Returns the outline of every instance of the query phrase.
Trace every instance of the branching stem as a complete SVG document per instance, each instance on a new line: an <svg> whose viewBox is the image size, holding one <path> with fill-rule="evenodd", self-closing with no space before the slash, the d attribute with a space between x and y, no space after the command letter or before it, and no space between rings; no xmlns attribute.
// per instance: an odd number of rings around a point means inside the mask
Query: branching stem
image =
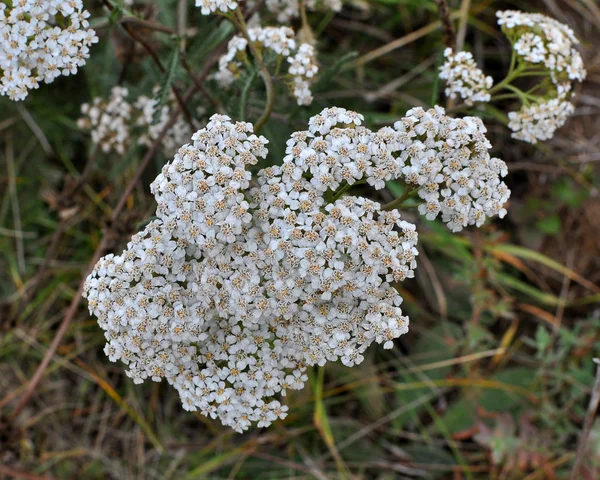
<svg viewBox="0 0 600 480"><path fill-rule="evenodd" d="M234 12L233 16L229 17L244 38L248 41L248 45L254 59L258 65L262 77L265 85L266 93L266 103L262 114L256 122L254 126L255 131L257 134L271 116L274 104L274 87L272 77L265 64L261 53L256 47L249 37L248 31L245 20L238 7Z"/></svg>

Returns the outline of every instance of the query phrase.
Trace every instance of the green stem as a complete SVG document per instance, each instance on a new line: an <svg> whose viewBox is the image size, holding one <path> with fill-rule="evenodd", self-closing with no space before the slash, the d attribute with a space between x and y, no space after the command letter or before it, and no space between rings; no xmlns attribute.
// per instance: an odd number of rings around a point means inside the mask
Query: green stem
<svg viewBox="0 0 600 480"><path fill-rule="evenodd" d="M498 100L511 99L515 99L519 98L520 99L519 95L512 93L508 93L506 94L502 94L491 97L490 102L492 102Z"/></svg>
<svg viewBox="0 0 600 480"><path fill-rule="evenodd" d="M332 195L330 203L333 203L343 196L343 194L347 192L348 190L354 186L359 185L366 183L366 180L363 179L355 182L351 185L346 183L341 187Z"/></svg>
<svg viewBox="0 0 600 480"><path fill-rule="evenodd" d="M383 206L382 205L382 210L388 211L399 208L404 202L406 200L410 197L415 194L417 190L414 187L406 186L405 190L401 196L389 203Z"/></svg>
<svg viewBox="0 0 600 480"><path fill-rule="evenodd" d="M527 100L536 100L537 98L536 96L528 94L522 91L516 87L512 85L506 85L505 88L512 91L517 95L518 95L523 103L528 103Z"/></svg>
<svg viewBox="0 0 600 480"><path fill-rule="evenodd" d="M340 188L333 196L330 203L333 203L339 199L346 191L350 189L350 185L348 184L346 184Z"/></svg>
<svg viewBox="0 0 600 480"><path fill-rule="evenodd" d="M511 65L511 70L504 79L489 90L489 93L492 94L504 88L520 75L526 68L526 65L522 65L513 70Z"/></svg>
<svg viewBox="0 0 600 480"><path fill-rule="evenodd" d="M248 41L248 45L253 56L260 69L260 72L264 82L267 96L265 107L262 115L256 122L254 126L255 133L258 133L259 131L269 119L273 109L274 103L274 93L275 95L273 80L265 64L261 53L250 39L245 21L243 15L238 7L234 12L234 16L230 18L234 24L238 29L244 38Z"/></svg>
<svg viewBox="0 0 600 480"><path fill-rule="evenodd" d="M511 59L509 70L509 74L514 71L515 66L517 57L516 52L513 48L512 50Z"/></svg>

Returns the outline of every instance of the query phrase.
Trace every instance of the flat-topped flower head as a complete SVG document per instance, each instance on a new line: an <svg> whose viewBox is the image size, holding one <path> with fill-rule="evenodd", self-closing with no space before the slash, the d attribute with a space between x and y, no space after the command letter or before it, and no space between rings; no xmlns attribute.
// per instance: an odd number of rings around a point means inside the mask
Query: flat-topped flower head
<svg viewBox="0 0 600 480"><path fill-rule="evenodd" d="M516 52L523 60L532 64L541 64L552 73L554 83L561 83L566 80L575 81L584 81L586 73L581 56L575 47L579 42L571 28L553 18L537 13L527 13L513 10L497 11L498 23L511 41Z"/></svg>
<svg viewBox="0 0 600 480"><path fill-rule="evenodd" d="M445 94L451 98L461 97L467 105L471 105L475 102L489 102L491 97L489 91L493 84L493 78L485 75L475 62L471 53L467 52L461 52L455 53L451 48L447 48L444 52L445 61L440 70L440 78L446 80L446 85Z"/></svg>
<svg viewBox="0 0 600 480"><path fill-rule="evenodd" d="M232 121L225 115L213 115L206 127L195 133L150 186L157 201L156 219L134 236L120 255L110 254L100 260L85 283L84 293L107 338L105 351L111 360L124 362L135 382L167 380L179 393L184 407L214 418L240 432L254 425L260 427L287 416L287 407L280 403L289 390L304 388L307 367L337 360L350 367L363 362L365 350L374 342L392 349L394 340L408 331L409 319L401 310L402 298L393 285L415 275L418 236L415 225L402 219L398 210L383 211L380 204L364 198L342 194L349 185L359 182L383 189L386 180L404 177L403 167L419 165L417 180L424 178L424 189L433 181L443 185L459 202L468 197L466 209L446 207L451 227L483 221L470 211L479 208L488 215L502 198L495 173L505 174L503 162L486 157L488 145L482 125L475 119L452 120L440 109L427 112L415 108L396 128L385 127L376 133L361 125L363 116L334 106L309 119L308 130L291 134L282 164L261 169L252 188L249 168L267 155L267 139L254 134L252 124ZM458 213L467 216L467 222L457 220ZM433 152L425 155L422 146Z"/></svg>
<svg viewBox="0 0 600 480"><path fill-rule="evenodd" d="M534 144L552 138L556 130L564 125L569 117L573 114L575 109L572 103L564 98L564 95L559 95L558 97L538 103L534 103L530 105L525 105L517 112L509 112L509 127L513 132L512 137L521 140Z"/></svg>
<svg viewBox="0 0 600 480"><path fill-rule="evenodd" d="M497 215L502 218L506 213L504 206L510 195L510 191L500 178L507 174L506 164L501 159L491 158L488 151L492 147L485 136L486 129L479 117L466 117L459 119L447 117L443 108L439 107L426 111L418 107L407 112L406 118L396 123L395 128L401 135L400 146L401 152L397 160L403 165L402 171L408 184L418 186L418 194L424 203L419 206L419 212L431 220L441 214L443 220L453 232L459 231L470 225L481 226L488 217Z"/></svg>
<svg viewBox="0 0 600 480"><path fill-rule="evenodd" d="M5 95L15 101L24 100L31 89L38 89L40 82L51 83L61 75L73 75L86 63L91 45L99 41L93 29L89 29L89 12L83 8L83 2L79 0L47 0L43 1L22 0L0 3L0 95Z"/></svg>

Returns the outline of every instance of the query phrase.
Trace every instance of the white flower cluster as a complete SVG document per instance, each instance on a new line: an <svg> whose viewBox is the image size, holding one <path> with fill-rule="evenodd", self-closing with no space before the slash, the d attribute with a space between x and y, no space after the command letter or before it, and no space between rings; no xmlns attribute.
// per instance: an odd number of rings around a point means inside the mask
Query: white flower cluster
<svg viewBox="0 0 600 480"><path fill-rule="evenodd" d="M89 47L98 41L94 31L89 28L89 12L83 9L82 0L14 0L0 3L0 95L5 95L14 101L25 100L30 89L38 88L40 82L51 83L61 75L77 74L78 67L84 66L89 55ZM60 26L56 25L56 16L61 16Z"/></svg>
<svg viewBox="0 0 600 480"><path fill-rule="evenodd" d="M123 155L129 146L130 138L129 125L132 112L132 108L126 99L128 95L128 89L121 87L114 87L107 101L99 97L95 98L91 104L84 103L81 107L81 111L84 116L77 120L77 126L81 129L90 130L93 143L100 146L103 152L107 153L114 151Z"/></svg>
<svg viewBox="0 0 600 480"><path fill-rule="evenodd" d="M313 99L310 87L311 80L315 77L319 70L316 64L316 53L314 47L309 44L305 43L300 45L296 53L293 57L288 57L288 61L290 65L288 72L292 77L292 81L293 95L296 97L298 105L310 105Z"/></svg>
<svg viewBox="0 0 600 480"><path fill-rule="evenodd" d="M204 15L208 15L219 12L226 13L231 10L232 11L236 9L238 5L236 1L232 0L195 0L195 4L197 7L201 7L201 13Z"/></svg>
<svg viewBox="0 0 600 480"><path fill-rule="evenodd" d="M84 130L90 130L93 143L100 146L104 153L115 152L122 155L130 145L131 138L137 135L139 145L150 147L159 136L169 119L176 102L173 92L169 94L168 101L161 108L158 115L158 121L154 124L154 114L158 100L145 96L141 96L132 104L127 99L129 89L117 86L112 89L108 100L98 97L93 100L92 104L82 104L81 109L82 116L77 122L78 127ZM172 155L184 143L190 138L193 132L187 120L181 114L174 124L163 138L161 144L165 155ZM198 107L196 114L199 119L206 112L202 107ZM156 86L154 93L158 91Z"/></svg>
<svg viewBox="0 0 600 480"><path fill-rule="evenodd" d="M339 108L329 108L310 119L308 131L296 132L289 138L283 163L259 171L257 185L250 189L251 173L246 169L268 155L266 138L254 135L251 123L232 123L228 117L214 114L205 128L192 135L193 143L184 145L150 187L157 201L156 219L132 238L122 255L109 255L100 260L85 283L84 293L107 338L106 353L112 361L123 360L135 382L165 379L178 390L184 407L210 416L240 432L257 423L260 428L288 414L280 399L288 390L304 388L307 367L340 359L347 367L361 363L365 349L374 342L392 348L394 339L408 331L408 319L399 308L403 300L392 284L414 276L417 236L415 225L402 220L397 210L383 211L378 203L359 197L341 195L349 185L362 181L381 189L387 179L399 177L412 154L419 158L420 176L426 175L426 160L442 154L444 167L463 174L479 169L487 148L480 124L473 120L450 120L439 110L426 112L415 108L404 121L374 133L361 125L362 115ZM446 186L464 199L466 189L477 190L483 200L494 183L491 167L486 177L465 185L459 175ZM459 165L450 164L453 153Z"/></svg>
<svg viewBox="0 0 600 480"><path fill-rule="evenodd" d="M493 80L491 76L486 76L480 68L478 68L471 53L465 52L454 53L452 48L446 48L444 52L445 62L440 69L439 78L446 80L447 86L445 90L446 95L455 99L457 95L464 99L466 105L473 105L474 102L489 102L491 97L489 91L493 84Z"/></svg>
<svg viewBox="0 0 600 480"><path fill-rule="evenodd" d="M138 139L138 144L149 147L153 144L167 124L174 108L177 103L174 93L170 90L168 100L160 109L156 123L154 123L154 116L158 103L157 99L141 95L135 102L134 106L138 115L135 124L140 129L141 133ZM192 129L188 121L182 113L162 139L162 145L165 155L173 155L181 145L187 142L193 133ZM207 111L202 107L198 107L195 112L195 118L202 118ZM158 93L160 87L155 87L154 92L155 98ZM199 127L199 122L192 118L195 127Z"/></svg>
<svg viewBox="0 0 600 480"><path fill-rule="evenodd" d="M318 67L316 63L316 53L314 47L305 43L298 45L294 38L294 31L288 27L255 27L248 29L248 36L257 49L261 50L266 49L273 51L276 55L286 58L289 64L288 73L290 79L289 86L299 105L309 105L313 100L309 84L318 72ZM241 36L236 36L229 41L227 52L219 60L219 70L214 77L223 87L228 87L235 81L244 65L247 55L248 41Z"/></svg>
<svg viewBox="0 0 600 480"><path fill-rule="evenodd" d="M331 159L345 151L340 142L360 143L353 128L328 130L322 126L297 134L291 141L284 165L263 170L248 202L243 192L249 188L250 173L245 169L267 155L266 139L253 135L251 123L231 123L226 116L214 115L206 128L194 134L192 145L184 145L151 186L158 202L157 219L133 237L123 255L103 257L85 283L85 295L107 338L106 352L112 361L121 360L129 366L128 374L137 382L165 378L179 391L184 407L216 418L240 432L255 422L262 427L286 415L287 408L273 397L304 386L306 366L342 359L347 366L361 362L364 350L374 341L391 348L393 339L407 331L408 321L399 308L402 299L389 282L411 276L415 263L417 237L414 225L401 221L397 211L381 213L377 203L349 196L324 207L323 195L328 187L302 178L316 165L305 155L314 147L314 159L328 158L332 169L340 166ZM346 123L359 116L337 109L324 112L329 124Z"/></svg>
<svg viewBox="0 0 600 480"><path fill-rule="evenodd" d="M562 126L574 111L574 107L569 100L573 81L584 81L586 73L581 56L575 47L579 42L571 28L546 15L525 13L518 11L508 10L497 12L498 23L509 38L517 55L528 64L539 65L550 72L554 87L549 93L550 99L544 99L532 104L524 104L519 111L509 113L509 127L513 132L512 137L531 143L552 138L555 131Z"/></svg>
<svg viewBox="0 0 600 480"><path fill-rule="evenodd" d="M507 174L506 164L498 158L490 158L488 150L491 146L485 135L486 129L479 117L467 117L460 119L447 117L443 108L438 107L425 111L421 108L414 108L408 112L405 118L395 124L395 128L400 134L401 153L397 160L402 160L404 180L410 185L418 185L418 193L425 203L419 205L419 212L431 220L442 214L442 219L452 231L457 232L469 225L481 226L488 217L498 215L501 219L506 213L504 206L510 195L510 191L500 178Z"/></svg>
<svg viewBox="0 0 600 480"><path fill-rule="evenodd" d="M272 13L276 15L277 21L281 23L290 23L292 19L300 16L300 6L298 0L266 0L265 4L267 9ZM315 0L306 0L304 3L306 8L311 11L324 10L329 10L335 12L339 12L342 8L342 4L341 0L323 0L319 1Z"/></svg>
<svg viewBox="0 0 600 480"><path fill-rule="evenodd" d="M512 10L497 11L498 23L513 43L515 50L526 62L534 64L541 64L552 73L552 77L555 83L562 83L565 77L571 80L584 81L586 73L581 56L575 47L579 42L571 28L552 18L541 14L524 12Z"/></svg>
<svg viewBox="0 0 600 480"><path fill-rule="evenodd" d="M535 144L540 140L547 140L553 137L556 130L564 125L569 117L574 113L574 107L572 103L564 99L564 95L559 95L559 97L543 102L527 106L525 105L517 112L509 112L509 128L514 132L511 137Z"/></svg>

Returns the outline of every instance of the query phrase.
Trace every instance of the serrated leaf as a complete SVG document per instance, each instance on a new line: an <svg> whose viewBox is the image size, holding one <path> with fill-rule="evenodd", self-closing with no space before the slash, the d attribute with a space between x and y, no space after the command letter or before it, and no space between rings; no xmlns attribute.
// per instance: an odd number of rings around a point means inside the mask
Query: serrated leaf
<svg viewBox="0 0 600 480"><path fill-rule="evenodd" d="M152 123L153 125L157 124L160 118L160 111L165 104L167 99L168 93L172 86L177 68L179 63L180 51L178 44L172 50L167 67L162 79L158 93L154 98L155 102Z"/></svg>
<svg viewBox="0 0 600 480"><path fill-rule="evenodd" d="M242 89L240 97L239 110L239 121L245 121L246 109L248 101L249 94L253 86L259 71L258 67L254 67L247 77L243 83Z"/></svg>

